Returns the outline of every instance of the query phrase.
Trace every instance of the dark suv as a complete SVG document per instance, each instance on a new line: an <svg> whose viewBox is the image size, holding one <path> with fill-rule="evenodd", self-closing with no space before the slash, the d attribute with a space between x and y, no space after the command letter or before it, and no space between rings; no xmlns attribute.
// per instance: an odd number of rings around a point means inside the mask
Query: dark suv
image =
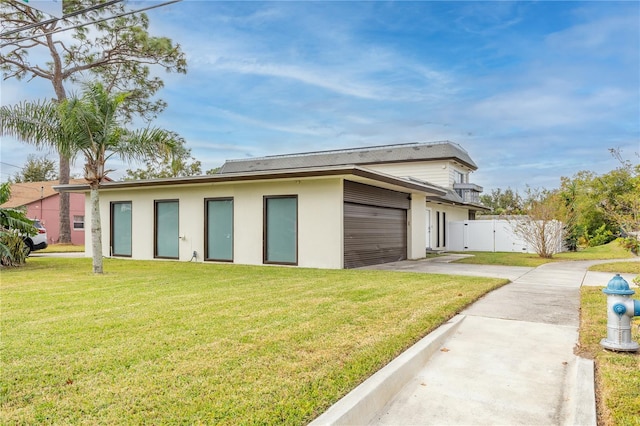
<svg viewBox="0 0 640 426"><path fill-rule="evenodd" d="M23 237L24 242L26 247L25 252L27 256L33 251L45 249L48 247L47 238L47 233L44 227L38 219L33 219L33 226L37 229L38 233L33 236L27 236Z"/></svg>

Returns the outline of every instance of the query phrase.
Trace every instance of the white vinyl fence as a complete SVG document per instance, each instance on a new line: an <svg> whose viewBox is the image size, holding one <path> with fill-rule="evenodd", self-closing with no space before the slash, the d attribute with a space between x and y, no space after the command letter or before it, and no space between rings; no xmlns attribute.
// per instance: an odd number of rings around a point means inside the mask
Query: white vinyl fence
<svg viewBox="0 0 640 426"><path fill-rule="evenodd" d="M458 221L448 222L448 232L449 236L447 246L448 250L453 251L478 251L501 252L514 252L535 253L535 249L527 244L524 240L513 233L512 227L507 220L476 220ZM562 251L563 242L560 236L558 243L558 251Z"/></svg>

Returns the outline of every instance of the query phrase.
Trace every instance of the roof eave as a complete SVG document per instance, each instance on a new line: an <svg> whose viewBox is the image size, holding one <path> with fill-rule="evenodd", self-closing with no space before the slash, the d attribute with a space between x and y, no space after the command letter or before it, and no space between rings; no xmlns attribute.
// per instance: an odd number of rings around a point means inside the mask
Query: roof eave
<svg viewBox="0 0 640 426"><path fill-rule="evenodd" d="M107 182L100 185L100 190L183 185L194 185L210 183L223 183L244 181L267 180L347 175L351 175L373 180L415 191L422 192L435 196L445 195L444 191L432 185L414 183L401 178L353 165L334 167L321 167L297 169L284 169L243 173L231 173L176 178L113 182ZM90 190L89 184L69 184L53 186L53 189L59 192L85 192Z"/></svg>
<svg viewBox="0 0 640 426"><path fill-rule="evenodd" d="M491 209L481 204L465 202L462 202L451 200L436 196L428 196L426 201L429 201L441 204L445 204L455 206L460 206L467 207L474 210L479 210L490 211Z"/></svg>

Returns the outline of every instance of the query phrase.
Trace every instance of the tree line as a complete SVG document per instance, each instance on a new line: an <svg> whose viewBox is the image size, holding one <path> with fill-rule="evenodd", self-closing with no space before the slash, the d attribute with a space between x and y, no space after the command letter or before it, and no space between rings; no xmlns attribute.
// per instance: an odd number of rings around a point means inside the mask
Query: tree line
<svg viewBox="0 0 640 426"><path fill-rule="evenodd" d="M555 189L533 189L529 187L521 194L510 188L493 190L488 194L481 195L480 201L491 210L481 213L506 217L517 215L528 215L538 219L543 219L540 210L544 207L546 218L564 223L563 233L566 247L570 250L576 250L580 247L603 245L621 236L624 245L635 253L640 249L638 239L640 228L640 163L625 159L620 149L610 148L609 152L618 162L618 167L604 174L598 174L589 170L582 170L570 177L561 177L559 187ZM639 154L635 153L636 157L640 158Z"/></svg>
<svg viewBox="0 0 640 426"><path fill-rule="evenodd" d="M160 153L152 158L143 158L144 167L135 169L127 169L121 180L137 180L182 177L202 175L202 163L191 155L191 149L186 147L186 141L175 133L171 131L170 136L173 140L174 150L167 153ZM46 155L39 156L30 153L19 171L7 180L11 183L54 181L59 179L57 162ZM219 168L205 170L204 174L214 174L218 172ZM69 178L79 178L71 173Z"/></svg>

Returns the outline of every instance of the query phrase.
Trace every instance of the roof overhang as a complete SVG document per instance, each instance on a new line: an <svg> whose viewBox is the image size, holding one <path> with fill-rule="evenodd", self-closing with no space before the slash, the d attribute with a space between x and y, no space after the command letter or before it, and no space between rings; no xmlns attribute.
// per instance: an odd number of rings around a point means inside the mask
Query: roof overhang
<svg viewBox="0 0 640 426"><path fill-rule="evenodd" d="M349 180L354 180L364 183L368 183L405 192L415 192L424 193L428 196L444 196L447 192L434 185L421 182L420 183L353 165L294 169L286 169L237 173L231 173L175 178L128 181L114 181L101 183L100 190L104 191L124 189L138 189L154 187L183 186L196 186L204 184L224 184L240 182L320 178L329 177L342 177ZM54 189L60 192L86 192L90 190L89 184L69 184L54 186Z"/></svg>
<svg viewBox="0 0 640 426"><path fill-rule="evenodd" d="M439 204L449 205L454 206L459 206L467 208L471 210L476 210L489 211L492 209L481 204L467 202L454 200L450 198L446 197L436 196L427 196L427 202L431 202Z"/></svg>

